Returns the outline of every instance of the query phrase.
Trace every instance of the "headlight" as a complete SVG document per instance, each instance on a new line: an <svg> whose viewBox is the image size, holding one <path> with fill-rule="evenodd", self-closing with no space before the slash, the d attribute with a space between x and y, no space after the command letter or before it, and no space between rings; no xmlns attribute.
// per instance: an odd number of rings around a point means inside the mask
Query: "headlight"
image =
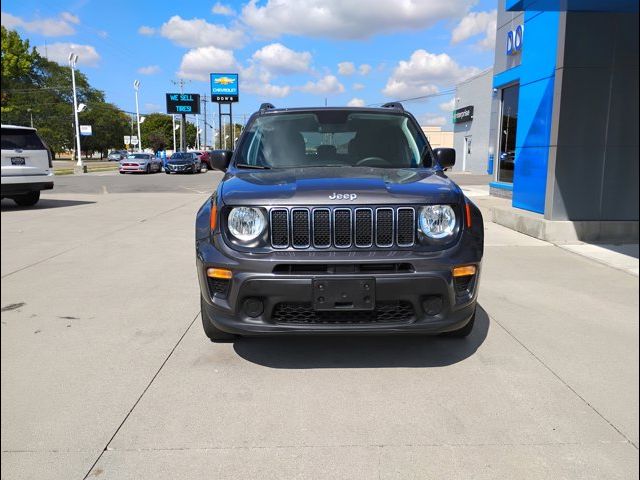
<svg viewBox="0 0 640 480"><path fill-rule="evenodd" d="M228 227L231 234L239 240L246 242L256 239L264 230L266 226L266 219L264 214L260 209L249 207L238 207L232 209L228 217Z"/></svg>
<svg viewBox="0 0 640 480"><path fill-rule="evenodd" d="M434 239L443 239L453 235L456 228L456 216L454 210L448 205L430 205L422 208L419 215L419 229L428 237Z"/></svg>

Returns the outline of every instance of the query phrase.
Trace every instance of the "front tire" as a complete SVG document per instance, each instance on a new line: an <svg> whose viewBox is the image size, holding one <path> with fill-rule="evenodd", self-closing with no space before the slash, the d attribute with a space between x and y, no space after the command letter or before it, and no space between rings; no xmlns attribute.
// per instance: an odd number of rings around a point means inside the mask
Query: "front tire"
<svg viewBox="0 0 640 480"><path fill-rule="evenodd" d="M147 164L145 171L146 174L150 174L151 173L151 169L150 164Z"/></svg>
<svg viewBox="0 0 640 480"><path fill-rule="evenodd" d="M203 327L205 334L212 342L217 343L233 342L237 337L237 336L223 331L214 326L212 322L210 321L208 313L205 306L205 301L201 296L201 316Z"/></svg>
<svg viewBox="0 0 640 480"><path fill-rule="evenodd" d="M36 192L31 192L13 197L15 203L20 206L32 206L36 204L39 200L40 196L40 191L34 191Z"/></svg>
<svg viewBox="0 0 640 480"><path fill-rule="evenodd" d="M168 170L169 169L165 170L165 173L168 175L170 175L170 171Z"/></svg>

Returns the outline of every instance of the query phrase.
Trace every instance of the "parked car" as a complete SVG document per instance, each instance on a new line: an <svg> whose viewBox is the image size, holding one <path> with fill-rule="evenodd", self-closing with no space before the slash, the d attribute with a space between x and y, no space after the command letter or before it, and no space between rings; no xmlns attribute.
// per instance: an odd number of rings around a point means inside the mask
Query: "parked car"
<svg viewBox="0 0 640 480"><path fill-rule="evenodd" d="M165 173L169 174L172 173L200 173L202 166L200 158L193 152L174 152L167 161L165 168Z"/></svg>
<svg viewBox="0 0 640 480"><path fill-rule="evenodd" d="M481 212L443 171L455 165L455 149L432 148L416 120L397 102L378 108L317 108L277 109L266 103L250 118L234 152L224 150L210 157L213 167L227 172L211 197L202 206L196 215L196 265L200 288L202 321L205 333L212 341L232 340L236 335L309 334L445 334L455 337L469 336L474 324L484 242L484 230Z"/></svg>
<svg viewBox="0 0 640 480"><path fill-rule="evenodd" d="M28 127L9 125L1 125L1 198L12 198L19 206L33 206L39 201L40 191L54 188L54 173L51 152L38 135L36 129Z"/></svg>
<svg viewBox="0 0 640 480"><path fill-rule="evenodd" d="M154 155L149 153L134 153L128 155L125 160L121 160L119 172L122 174L134 172L143 173L156 173L162 171L162 160Z"/></svg>
<svg viewBox="0 0 640 480"><path fill-rule="evenodd" d="M120 161L126 159L129 153L127 151L123 150L117 150L109 152L108 157L107 156L108 161Z"/></svg>
<svg viewBox="0 0 640 480"><path fill-rule="evenodd" d="M193 151L198 157L200 160L203 167L207 169L211 169L210 163L209 152L207 151Z"/></svg>

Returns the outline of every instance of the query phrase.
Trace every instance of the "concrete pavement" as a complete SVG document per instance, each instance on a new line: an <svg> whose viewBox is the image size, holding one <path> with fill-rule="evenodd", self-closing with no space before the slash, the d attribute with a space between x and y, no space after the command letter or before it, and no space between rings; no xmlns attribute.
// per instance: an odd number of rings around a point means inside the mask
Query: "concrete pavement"
<svg viewBox="0 0 640 480"><path fill-rule="evenodd" d="M487 241L477 326L469 339L381 337L242 339L233 344L213 345L201 333L193 252L193 217L206 195L179 187L199 188L195 183L215 178L211 173L170 179L174 183L157 193L112 193L140 188L119 176L87 182L81 194L71 183L64 193L46 193L39 209L18 209L2 201L2 479L275 478L594 478L638 479L638 277L494 224L487 224Z"/></svg>

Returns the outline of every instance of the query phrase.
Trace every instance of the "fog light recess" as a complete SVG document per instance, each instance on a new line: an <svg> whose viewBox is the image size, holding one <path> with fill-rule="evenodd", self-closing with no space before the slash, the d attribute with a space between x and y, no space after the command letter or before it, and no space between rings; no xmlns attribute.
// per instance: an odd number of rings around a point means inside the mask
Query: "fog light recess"
<svg viewBox="0 0 640 480"><path fill-rule="evenodd" d="M252 318L258 317L262 314L264 310L264 306L262 300L254 297L250 297L243 301L243 310L245 314Z"/></svg>

